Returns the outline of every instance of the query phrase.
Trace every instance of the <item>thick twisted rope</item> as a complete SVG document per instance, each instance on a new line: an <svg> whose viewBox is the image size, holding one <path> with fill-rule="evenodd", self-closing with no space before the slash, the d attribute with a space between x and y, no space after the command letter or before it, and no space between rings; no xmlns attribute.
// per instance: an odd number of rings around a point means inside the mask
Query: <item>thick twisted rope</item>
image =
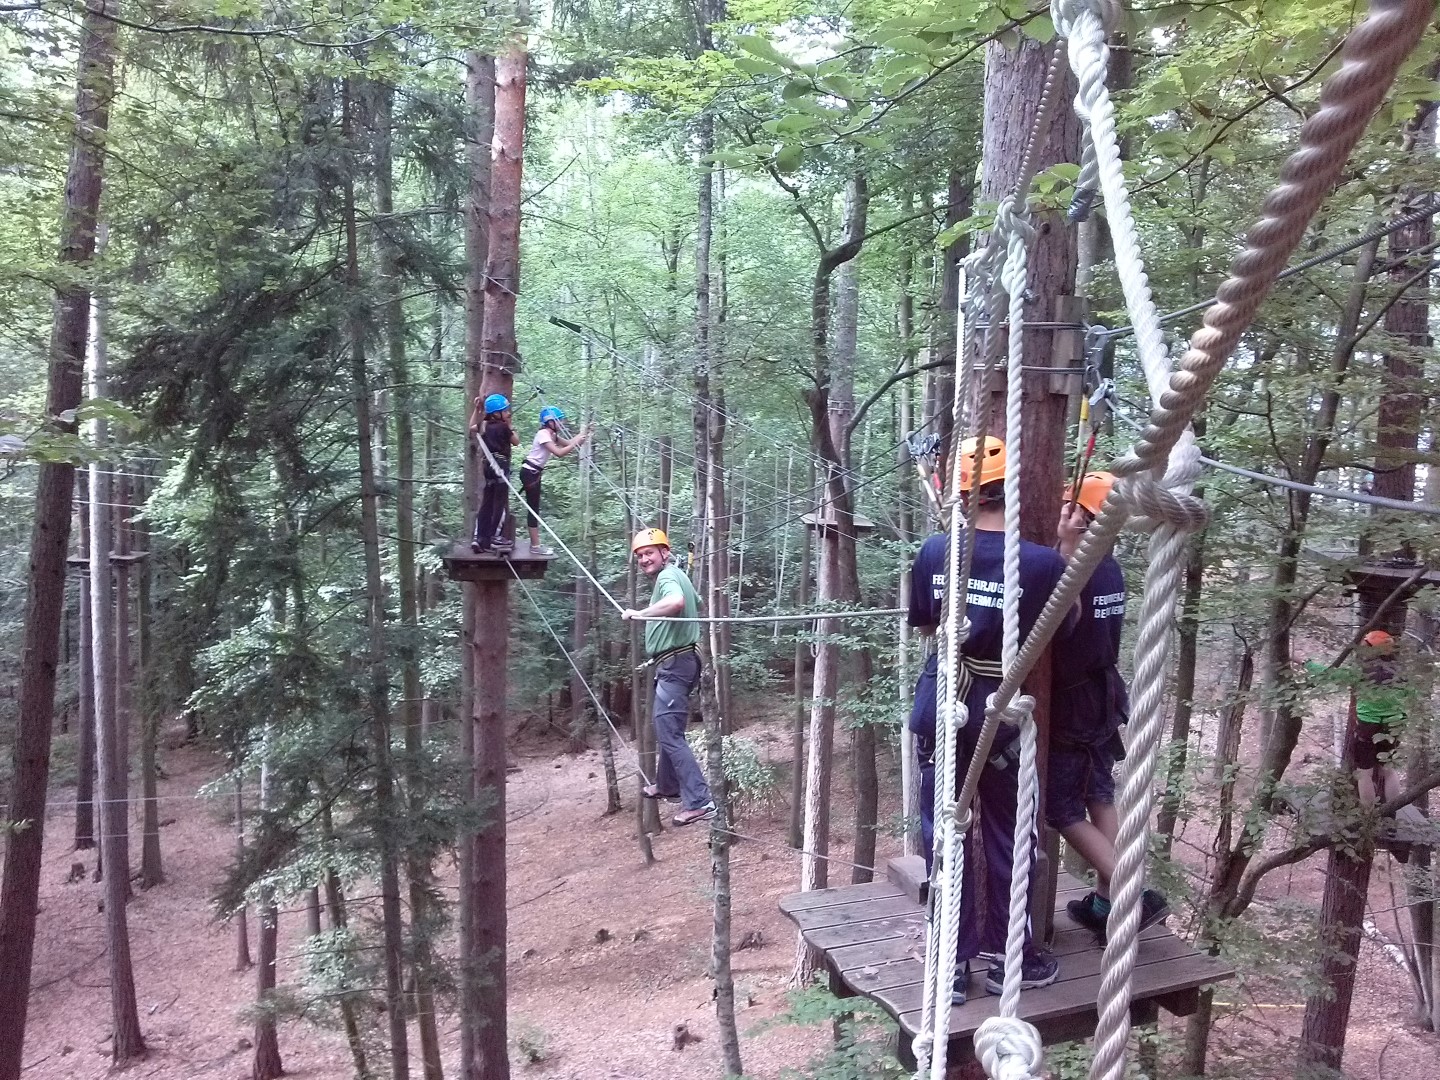
<svg viewBox="0 0 1440 1080"><path fill-rule="evenodd" d="M1002 203L997 216L997 231L1003 227L1007 240L1007 254L1001 282L1009 296L1009 323L1006 410L1005 528L1002 666L1014 663L1020 649L1021 539L1020 475L1023 456L1024 321L1025 295L1028 278L1028 247L1036 232L1023 211L1017 213L1014 203ZM1008 719L1018 724L1021 752L1016 814L1012 842L1011 882L1000 1015L1010 1018L1017 1014L1023 970L1023 953L1028 922L1028 885L1033 853L1035 790L1038 779L1032 698L1020 697ZM977 489L982 478L974 478Z"/></svg>
<svg viewBox="0 0 1440 1080"><path fill-rule="evenodd" d="M1199 466L1197 451L1172 466L1169 491L1134 475L1154 468L1172 449L1338 176L1398 71L1433 16L1433 0L1374 0L1367 18L1347 37L1338 71L1324 82L1318 111L1301 128L1299 149L1290 156L1227 280L1217 292L1218 304L1209 311L1158 399L1145 435L1115 471L1122 474L1123 497L1149 516L1181 513L1187 498L1183 493ZM1153 796L1151 789L1163 710L1163 683L1170 627L1176 600L1186 525L1167 517L1152 540L1151 561L1141 619L1130 738L1132 742L1117 801L1120 819L1115 880L1101 988L1091 1080L1118 1080L1124 1074L1130 999L1147 831Z"/></svg>

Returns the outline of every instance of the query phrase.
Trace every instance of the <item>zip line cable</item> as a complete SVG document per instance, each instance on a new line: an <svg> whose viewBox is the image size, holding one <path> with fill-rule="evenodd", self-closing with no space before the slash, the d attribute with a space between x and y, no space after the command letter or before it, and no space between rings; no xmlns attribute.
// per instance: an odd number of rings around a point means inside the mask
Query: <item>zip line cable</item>
<svg viewBox="0 0 1440 1080"><path fill-rule="evenodd" d="M1385 225L1375 226L1352 241L1339 245L1290 267L1276 276L1275 282L1286 280L1347 253L1440 213L1440 197L1433 196L1426 204ZM1159 316L1159 322L1164 323L1206 310L1220 302L1218 296ZM1096 326L1090 331L1100 338L1111 339L1134 334L1135 326L1127 325L1112 329Z"/></svg>
<svg viewBox="0 0 1440 1080"><path fill-rule="evenodd" d="M585 677L582 671L551 624L540 605L531 594L529 588L512 565L507 563L514 579L518 583L535 610L545 628L549 632L572 669L592 700L599 715L603 718L624 751L635 758L635 767L647 785L654 786L654 781L645 773L638 753L630 748L611 719L606 709Z"/></svg>
<svg viewBox="0 0 1440 1080"><path fill-rule="evenodd" d="M792 613L768 616L699 616L692 618L681 616L647 617L636 621L655 622L683 622L689 624L735 623L766 623L780 621L805 621L819 619L885 617L893 617L904 613L901 608L867 609L838 612L821 611L806 613ZM583 563L542 516L532 511L535 518L582 573L623 617L626 610ZM482 451L493 472L502 479L509 491L517 498L521 497L507 473L501 470L491 451L480 437L475 440Z"/></svg>

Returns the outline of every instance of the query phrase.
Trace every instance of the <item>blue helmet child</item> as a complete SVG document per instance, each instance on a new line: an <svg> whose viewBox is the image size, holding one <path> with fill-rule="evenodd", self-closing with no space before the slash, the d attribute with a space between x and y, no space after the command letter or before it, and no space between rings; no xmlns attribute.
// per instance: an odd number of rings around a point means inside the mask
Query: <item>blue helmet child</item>
<svg viewBox="0 0 1440 1080"><path fill-rule="evenodd" d="M487 416L506 411L511 406L505 395L496 393L488 395L485 399L483 405L484 412Z"/></svg>
<svg viewBox="0 0 1440 1080"><path fill-rule="evenodd" d="M553 406L547 406L541 409L539 416L539 421L542 426L551 421L559 422L564 420L564 414L560 408Z"/></svg>

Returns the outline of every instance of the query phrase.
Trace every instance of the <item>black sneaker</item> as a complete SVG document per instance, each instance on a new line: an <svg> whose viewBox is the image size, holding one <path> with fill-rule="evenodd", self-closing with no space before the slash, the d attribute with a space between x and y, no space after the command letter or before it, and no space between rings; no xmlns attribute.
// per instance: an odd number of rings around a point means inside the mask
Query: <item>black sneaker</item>
<svg viewBox="0 0 1440 1080"><path fill-rule="evenodd" d="M485 552L488 549L478 541L472 541L471 548L472 553L477 554Z"/></svg>
<svg viewBox="0 0 1440 1080"><path fill-rule="evenodd" d="M1044 987L1053 984L1058 977L1059 969L1058 960L1046 950L1030 947L1023 955L1020 990ZM985 982L986 991L994 996L1003 993L1005 972L1003 958L989 967Z"/></svg>
<svg viewBox="0 0 1440 1080"><path fill-rule="evenodd" d="M1067 904L1067 911L1075 922L1095 933L1102 944L1105 940L1107 916L1096 911L1094 904L1098 894L1092 891L1079 900L1070 900Z"/></svg>
<svg viewBox="0 0 1440 1080"><path fill-rule="evenodd" d="M969 981L969 969L968 962L962 960L958 965L953 979L951 1000L953 1006L961 1006L966 1005Z"/></svg>
<svg viewBox="0 0 1440 1080"><path fill-rule="evenodd" d="M1095 908L1096 893L1092 891L1082 899L1069 901L1066 909L1074 920L1093 931L1102 945L1107 939L1108 912L1101 915ZM1142 892L1141 916L1137 932L1141 932L1163 921L1170 912L1166 898L1158 890L1147 889Z"/></svg>

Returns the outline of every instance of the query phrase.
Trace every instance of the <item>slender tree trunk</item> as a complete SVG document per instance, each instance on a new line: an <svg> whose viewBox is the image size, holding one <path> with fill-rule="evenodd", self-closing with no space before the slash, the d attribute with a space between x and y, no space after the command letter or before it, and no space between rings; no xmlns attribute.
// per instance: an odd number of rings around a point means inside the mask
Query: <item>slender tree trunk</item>
<svg viewBox="0 0 1440 1080"><path fill-rule="evenodd" d="M284 1073L278 1042L278 1030L274 1011L278 946L278 912L271 889L267 888L262 891L257 913L259 958L256 967L256 1009L253 1035L254 1049L251 1074L252 1080L275 1080ZM260 803L263 814L270 807L269 744L270 739L268 726L264 735L265 757L261 764ZM276 591L279 600L273 611L277 628L284 628L284 589Z"/></svg>
<svg viewBox="0 0 1440 1080"><path fill-rule="evenodd" d="M97 742L101 798L101 848L104 865L104 903L113 1028L112 1060L119 1065L143 1056L146 1050L139 1024L128 931L127 904L130 893L127 808L122 779L123 767L117 710L117 632L110 558L113 545L109 464L103 460L91 466L91 510L92 626L96 647L94 659ZM92 397L105 398L107 391L104 304L97 302L92 347ZM108 423L102 416L95 421L94 436L97 450L108 445Z"/></svg>
<svg viewBox="0 0 1440 1080"><path fill-rule="evenodd" d="M793 849L803 847L803 816L805 800L805 736L807 712L804 690L805 682L805 662L810 650L801 630L796 630L793 683L794 713L792 723L792 770L788 843ZM812 566L811 535L813 530L807 527L802 534L796 602L798 610L806 610L809 603L809 585ZM816 485L816 471L813 456L809 463L807 493L813 493ZM814 511L817 516L821 513L821 504L817 503Z"/></svg>
<svg viewBox="0 0 1440 1080"><path fill-rule="evenodd" d="M473 51L466 54L466 100L469 117L466 146L469 187L465 224L466 280L465 340L466 411L481 392L484 373L482 347L485 304L485 266L489 241L489 218L495 102L495 66L493 57ZM474 589L462 589L461 753L464 761L474 763L475 755L477 594ZM476 1051L480 1013L479 972L466 962L460 965L461 1080L478 1080ZM460 954L463 960L475 955L476 883L481 869L477 864L477 833L467 832L460 837ZM478 510L479 490L478 448L467 436L464 463L467 527ZM472 765L464 782L471 807L477 806L476 775Z"/></svg>
<svg viewBox="0 0 1440 1080"><path fill-rule="evenodd" d="M152 700L147 675L151 661L151 611L153 564L148 552L150 539L147 527L141 527L140 532L146 553L141 561L137 603L138 610L137 629L141 723L142 838L141 887L147 889L163 883L165 879L161 849L158 801L158 763L157 756L160 720ZM140 502L147 493L142 489Z"/></svg>
<svg viewBox="0 0 1440 1080"><path fill-rule="evenodd" d="M90 571L88 566L89 524L88 475L80 473L78 477L79 499L79 530L78 549L86 563L80 572L80 640L78 664L78 727L75 850L95 848L95 813L94 794L96 773L93 662L94 641L92 627Z"/></svg>
<svg viewBox="0 0 1440 1080"><path fill-rule="evenodd" d="M371 1080L360 1022L355 994L343 993L339 998L339 1008L348 1046L350 1050L356 1080ZM323 882L331 931L342 931L348 929L348 919L343 890L338 874L333 865L326 865ZM335 835L334 824L327 793L321 790L322 808L320 819L321 837L327 851L334 851ZM341 991L352 989L346 986Z"/></svg>
<svg viewBox="0 0 1440 1080"><path fill-rule="evenodd" d="M234 917L236 929L236 961L234 970L241 971L249 969L253 964L250 951L248 929L248 912L246 907L242 905ZM245 848L245 823L243 783L237 776L234 795L234 811L236 846L236 865L243 863Z"/></svg>
<svg viewBox="0 0 1440 1080"><path fill-rule="evenodd" d="M127 854L130 811L129 771L131 759L130 734L133 723L134 679L131 643L131 610L130 565L127 557L130 553L130 509L129 476L121 475L111 479L111 496L115 504L112 520L113 550L122 557L114 563L114 582L115 716L119 790L124 814ZM96 298L97 340L92 345L103 347L104 322L109 318L104 298ZM101 225L101 245L105 243L105 226ZM123 473L117 460L109 467ZM128 894L133 895L129 883L128 864L126 880Z"/></svg>
<svg viewBox="0 0 1440 1080"><path fill-rule="evenodd" d="M355 413L361 502L361 536L365 569L369 657L368 707L370 712L373 762L375 827L379 858L387 1015L391 1045L392 1077L396 1080L409 1080L408 1034L404 1006L403 973L404 936L400 902L397 829L398 821L390 743L391 725L385 631L385 595L379 545L378 500L372 439L371 398L365 353L366 321L363 313L353 172L347 171L344 182L344 206L347 279L351 308L349 323L352 390ZM348 78L342 82L343 135L348 143L354 140L353 89Z"/></svg>
<svg viewBox="0 0 1440 1080"><path fill-rule="evenodd" d="M731 964L731 811L730 784L723 765L723 737L720 704L716 691L716 674L724 657L725 644L720 631L724 624L710 623L708 627L708 645L712 663L704 665L702 683L702 705L705 712L709 779L716 808L710 833L713 903L713 924L711 966L715 985L715 1000L721 1050L728 1078L743 1075L735 1013L735 987ZM707 522L709 535L706 549L711 560L708 607L712 612L720 606L720 594L729 587L721 566L723 547L716 541L725 502L723 472L718 463L718 445L710 442L709 492Z"/></svg>
<svg viewBox="0 0 1440 1080"><path fill-rule="evenodd" d="M75 474L74 465L59 461L40 464L30 545L11 784L10 820L38 824L45 820L58 651ZM113 73L116 24L103 16L112 13L111 0L88 0L82 25L77 67L77 102L59 244L59 263L84 270L94 255ZM0 1080L18 1080L21 1074L36 921L44 828L34 827L12 832L5 850L0 897ZM45 410L50 433L71 437L77 428L71 416L80 403L91 297L83 275L66 274L54 297Z"/></svg>

